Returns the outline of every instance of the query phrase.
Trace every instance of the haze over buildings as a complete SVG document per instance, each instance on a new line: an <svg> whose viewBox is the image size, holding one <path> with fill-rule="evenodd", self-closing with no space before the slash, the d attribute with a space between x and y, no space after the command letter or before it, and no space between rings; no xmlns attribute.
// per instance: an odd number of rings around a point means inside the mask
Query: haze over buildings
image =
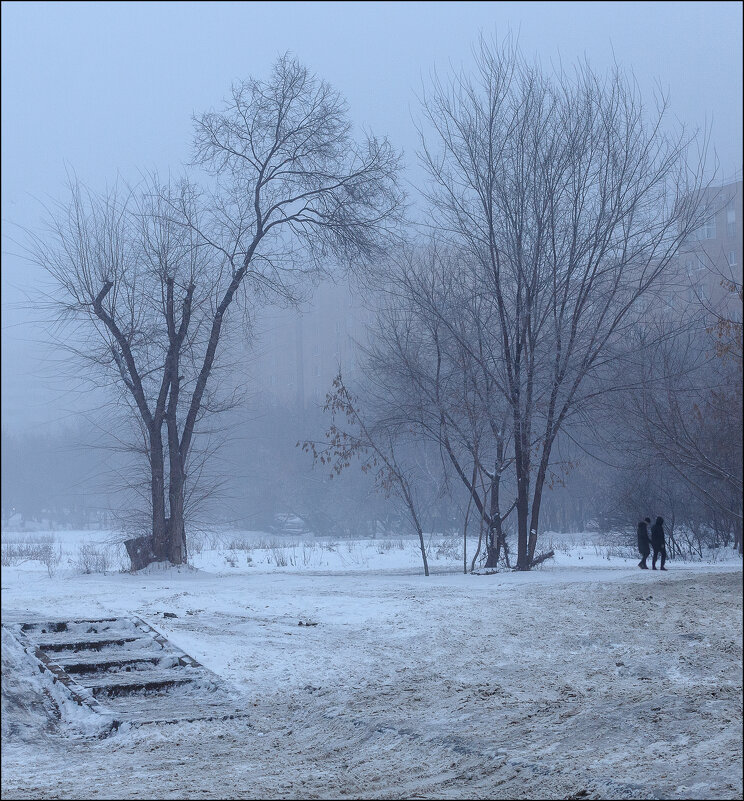
<svg viewBox="0 0 744 801"><path fill-rule="evenodd" d="M693 295L708 303L716 304L728 293L724 285L726 281L742 282L742 180L709 187L704 193L704 204L712 211L707 221L696 233L696 237L685 243L679 257L690 280L689 292Z"/></svg>
<svg viewBox="0 0 744 801"><path fill-rule="evenodd" d="M421 177L416 158L417 94L433 68L470 63L472 46L479 33L517 36L523 52L547 65L570 64L585 56L595 69L606 70L615 61L633 72L647 100L657 86L669 93L672 115L691 128L707 128L719 162L718 177L728 179L741 167L741 4L731 2L687 3L186 3L7 3L2 6L2 154L3 263L2 274L2 425L11 430L57 425L96 405L96 399L62 377L43 325L37 292L45 286L39 271L19 256L19 226L39 230L42 206L63 196L66 170L96 189L121 179L135 181L144 169L177 175L190 155L191 115L218 105L235 79L266 74L278 53L290 51L344 94L356 125L386 136L404 153L414 215L418 198L412 186ZM255 367L271 387L297 393L302 382L305 398L323 397L339 356L344 360L359 320L349 308L331 318L327 313L344 305L344 289L323 291L313 300L319 323L304 319L300 352L292 323L283 322L265 334L273 363ZM304 367L298 372L296 356L301 352Z"/></svg>

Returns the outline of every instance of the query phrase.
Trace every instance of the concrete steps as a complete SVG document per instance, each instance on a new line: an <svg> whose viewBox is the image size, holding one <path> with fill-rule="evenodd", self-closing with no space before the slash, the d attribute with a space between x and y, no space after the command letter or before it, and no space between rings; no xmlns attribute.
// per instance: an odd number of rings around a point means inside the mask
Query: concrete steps
<svg viewBox="0 0 744 801"><path fill-rule="evenodd" d="M238 700L220 678L170 642L166 637L140 618L132 616L91 620L38 620L3 624L39 661L41 669L49 670L65 686L76 701L99 713L113 716L115 728L123 722L139 725L150 723L237 717L245 715Z"/></svg>

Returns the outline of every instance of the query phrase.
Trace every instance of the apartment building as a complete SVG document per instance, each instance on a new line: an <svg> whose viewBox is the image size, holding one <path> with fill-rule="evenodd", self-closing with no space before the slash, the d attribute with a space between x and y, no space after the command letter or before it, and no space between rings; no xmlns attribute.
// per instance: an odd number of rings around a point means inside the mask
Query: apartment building
<svg viewBox="0 0 744 801"><path fill-rule="evenodd" d="M346 377L353 376L358 367L359 351L356 343L365 341L367 323L371 315L364 307L361 299L347 281L332 282L327 281L320 284L313 293L312 299L298 308L264 310L257 322L258 339L252 352L249 368L249 379L255 392L269 402L283 405L301 412L313 406L321 407L340 369Z"/></svg>
<svg viewBox="0 0 744 801"><path fill-rule="evenodd" d="M702 198L707 214L706 221L682 247L679 257L682 274L689 282L687 289L689 300L697 299L714 307L730 294L721 281L730 280L742 284L742 180L735 180L705 189Z"/></svg>
<svg viewBox="0 0 744 801"><path fill-rule="evenodd" d="M367 328L371 315L359 294L353 290L348 281L325 281L316 288L311 300L299 308L263 310L257 322L258 338L247 355L248 380L254 394L268 402L281 405L301 413L310 408L322 406L339 370L352 379L358 367L360 353L357 343L366 341ZM734 180L705 190L703 201L710 213L706 221L684 245L677 259L679 275L674 292L677 303L702 302L712 307L732 300L731 293L720 283L726 278L742 282L742 180Z"/></svg>

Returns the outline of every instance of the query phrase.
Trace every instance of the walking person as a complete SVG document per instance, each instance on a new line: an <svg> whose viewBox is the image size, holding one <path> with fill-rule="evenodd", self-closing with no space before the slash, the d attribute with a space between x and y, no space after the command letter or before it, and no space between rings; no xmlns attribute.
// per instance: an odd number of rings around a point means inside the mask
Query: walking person
<svg viewBox="0 0 744 801"><path fill-rule="evenodd" d="M660 570L665 570L666 553L664 532L663 525L664 522L662 517L658 516L655 522L651 528L651 544L653 548L652 569L656 571L656 562L659 555L661 556Z"/></svg>
<svg viewBox="0 0 744 801"><path fill-rule="evenodd" d="M642 569L649 569L646 561L650 553L651 547L651 543L648 531L648 524L650 524L650 518L647 517L638 523L637 532L637 539L638 549L642 558L638 565Z"/></svg>

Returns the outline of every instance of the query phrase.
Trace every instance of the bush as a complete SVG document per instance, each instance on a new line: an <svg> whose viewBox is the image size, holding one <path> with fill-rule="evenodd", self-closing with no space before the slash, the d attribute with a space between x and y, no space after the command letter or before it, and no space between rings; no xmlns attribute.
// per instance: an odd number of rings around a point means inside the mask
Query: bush
<svg viewBox="0 0 744 801"><path fill-rule="evenodd" d="M0 561L4 567L20 564L27 561L38 561L46 566L50 577L54 575L62 558L62 544L57 544L53 535L38 535L20 539L7 540L1 544Z"/></svg>
<svg viewBox="0 0 744 801"><path fill-rule="evenodd" d="M107 548L99 546L94 543L83 543L78 548L77 554L74 560L69 560L71 565L79 572L86 574L97 573L104 573L108 571L111 565L109 553Z"/></svg>

